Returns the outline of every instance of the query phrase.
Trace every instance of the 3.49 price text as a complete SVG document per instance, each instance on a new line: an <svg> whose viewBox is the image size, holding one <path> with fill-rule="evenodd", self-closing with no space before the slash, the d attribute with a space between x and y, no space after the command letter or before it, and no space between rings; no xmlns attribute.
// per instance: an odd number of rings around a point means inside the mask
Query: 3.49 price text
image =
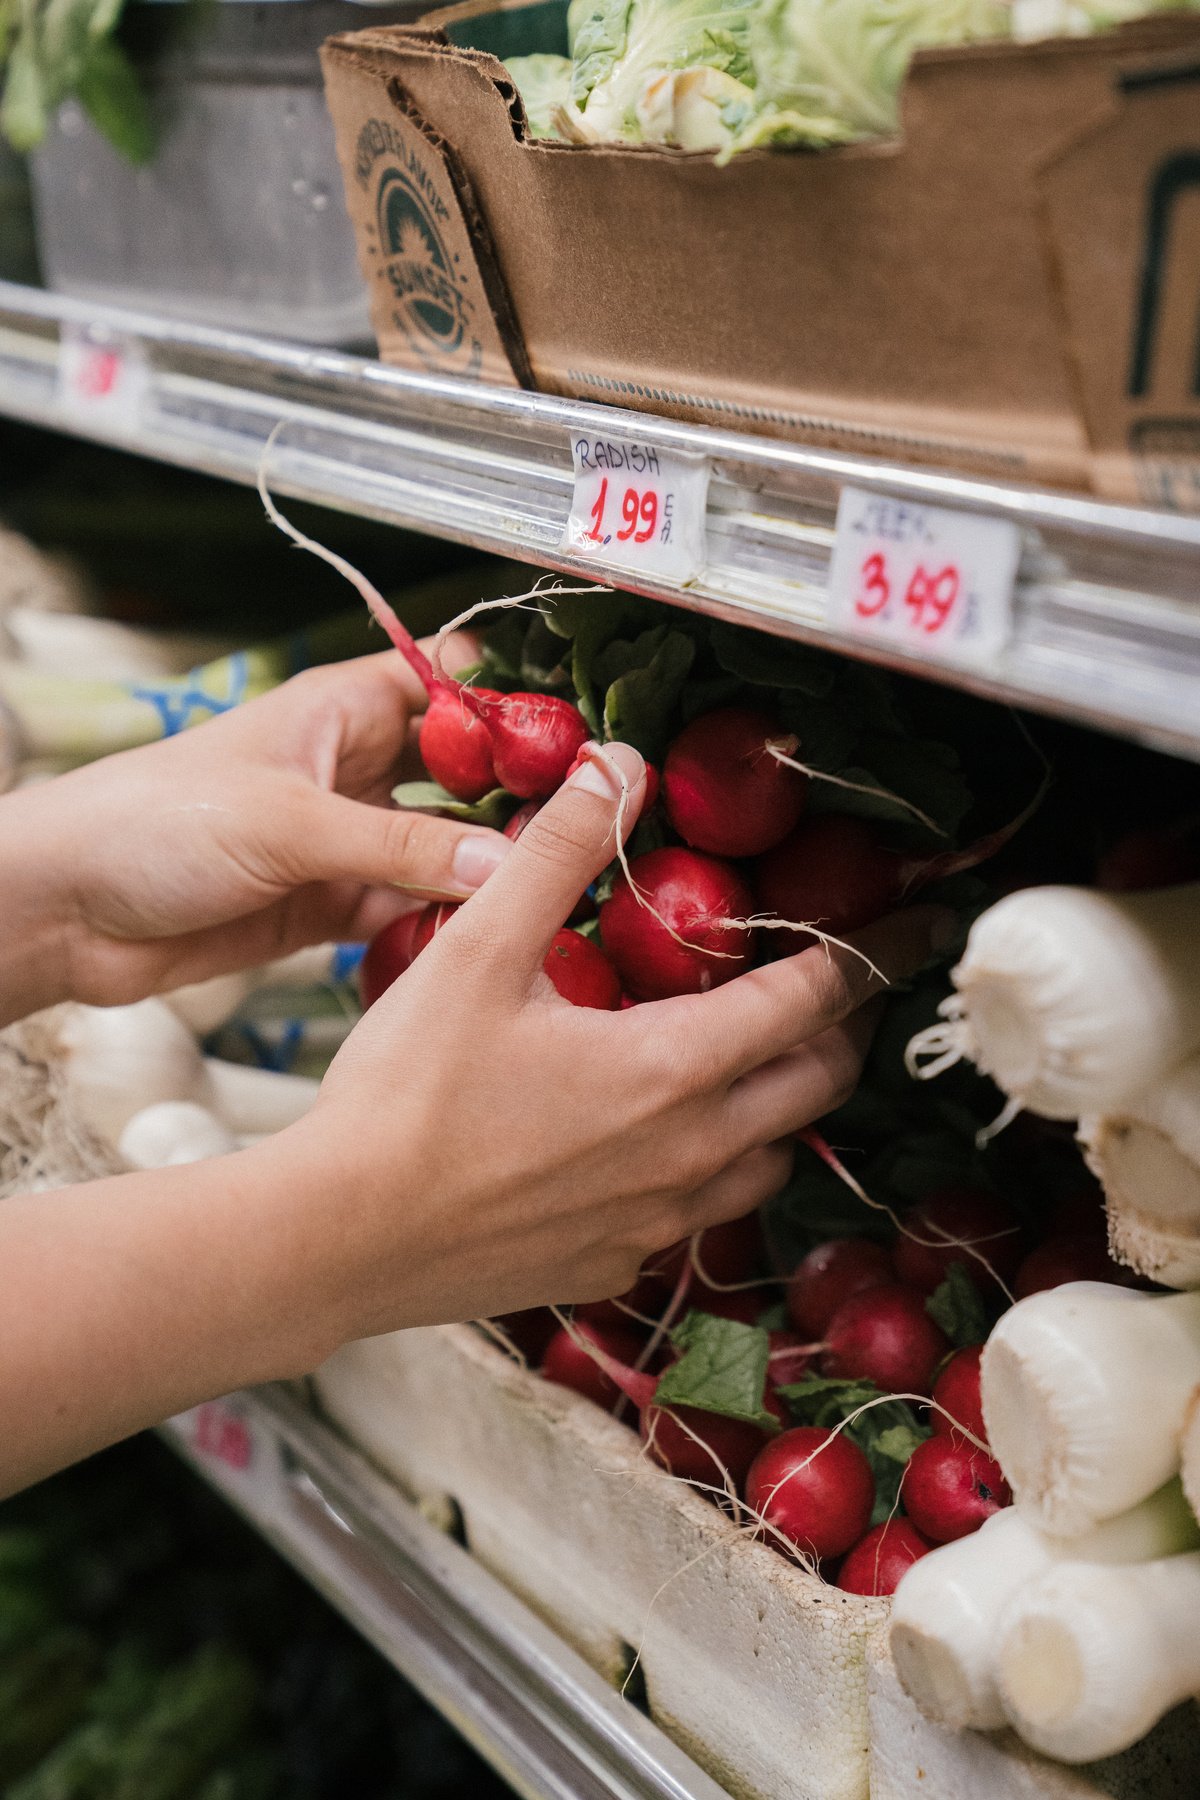
<svg viewBox="0 0 1200 1800"><path fill-rule="evenodd" d="M909 626L931 636L941 631L952 620L960 595L962 585L958 566L951 562L935 570L918 563L903 589L900 604ZM861 564L859 588L854 604L855 613L860 619L889 618L897 615L891 601L900 591L886 554L874 550Z"/></svg>

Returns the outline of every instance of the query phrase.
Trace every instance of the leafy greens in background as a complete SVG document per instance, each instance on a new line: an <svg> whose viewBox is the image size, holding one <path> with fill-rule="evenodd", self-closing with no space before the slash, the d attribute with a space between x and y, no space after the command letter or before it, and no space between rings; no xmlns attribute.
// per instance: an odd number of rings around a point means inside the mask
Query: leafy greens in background
<svg viewBox="0 0 1200 1800"><path fill-rule="evenodd" d="M17 151L29 151L42 141L55 108L73 94L101 132L131 161L144 162L153 154L154 138L147 104L131 62L115 37L124 0L0 0L0 132Z"/></svg>

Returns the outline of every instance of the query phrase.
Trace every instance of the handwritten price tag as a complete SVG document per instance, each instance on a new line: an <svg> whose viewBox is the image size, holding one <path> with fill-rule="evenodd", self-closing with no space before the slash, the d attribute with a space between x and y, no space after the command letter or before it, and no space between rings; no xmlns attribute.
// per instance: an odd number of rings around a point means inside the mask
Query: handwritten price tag
<svg viewBox="0 0 1200 1800"><path fill-rule="evenodd" d="M58 397L60 409L70 417L121 432L128 432L137 428L149 385L149 366L144 352L138 342L67 322L60 328Z"/></svg>
<svg viewBox="0 0 1200 1800"><path fill-rule="evenodd" d="M634 439L575 434L571 440L575 475L573 499L564 542L570 551L614 568L688 582L699 576L706 562L706 518L709 466L706 458L670 453Z"/></svg>
<svg viewBox="0 0 1200 1800"><path fill-rule="evenodd" d="M894 499L847 487L840 496L826 620L834 630L884 641L910 653L939 660L967 662L987 661L1003 649L1011 635L1012 599L1021 547L1020 530L1014 522Z"/></svg>

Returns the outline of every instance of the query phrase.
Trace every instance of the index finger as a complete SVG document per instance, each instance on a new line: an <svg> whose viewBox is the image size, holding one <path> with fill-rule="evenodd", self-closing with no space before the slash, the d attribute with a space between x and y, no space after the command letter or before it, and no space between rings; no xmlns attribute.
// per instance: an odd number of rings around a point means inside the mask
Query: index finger
<svg viewBox="0 0 1200 1800"><path fill-rule="evenodd" d="M915 974L953 927L954 915L941 906L919 906L900 910L846 937L845 945L819 943L791 957L760 966L705 994L660 1004L654 1017L657 1028L677 1033L682 1054L701 1032L705 1043L718 1048L720 1074L732 1080L837 1025L869 999L886 991L887 983Z"/></svg>

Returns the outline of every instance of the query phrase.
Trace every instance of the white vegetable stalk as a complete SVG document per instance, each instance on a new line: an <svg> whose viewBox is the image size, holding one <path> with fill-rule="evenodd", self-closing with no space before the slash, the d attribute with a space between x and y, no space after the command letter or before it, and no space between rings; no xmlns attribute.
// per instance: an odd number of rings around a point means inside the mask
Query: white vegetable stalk
<svg viewBox="0 0 1200 1800"><path fill-rule="evenodd" d="M129 680L144 677L182 675L201 664L229 654L237 648L236 641L211 634L148 630L109 619L16 605L3 620L11 641L5 654L48 674L92 680Z"/></svg>
<svg viewBox="0 0 1200 1800"><path fill-rule="evenodd" d="M1200 1520L1200 1387L1191 1397L1185 1419L1181 1442L1181 1472L1183 1491L1194 1515Z"/></svg>
<svg viewBox="0 0 1200 1800"><path fill-rule="evenodd" d="M1200 884L1142 893L1114 894L1064 887L1029 888L1006 896L973 924L962 960L953 972L956 993L943 1005L944 1023L918 1035L909 1046L909 1067L927 1079L965 1055L994 1079L1014 1103L1047 1117L1065 1119L1110 1113L1128 1103L1200 1048Z"/></svg>
<svg viewBox="0 0 1200 1800"><path fill-rule="evenodd" d="M71 1106L96 1135L116 1147L133 1116L164 1101L186 1101L215 1112L232 1134L262 1134L281 1129L303 1115L317 1097L318 1083L298 1076L286 1076L202 1057L191 1033L162 1001L150 998L130 1006L107 1008L65 1007L59 1026L59 1047Z"/></svg>
<svg viewBox="0 0 1200 1800"><path fill-rule="evenodd" d="M988 1437L1020 1507L1040 1529L1061 1536L1079 1534L1145 1499L1179 1470L1181 1431L1192 1391L1200 1382L1200 1294L1148 1295L1094 1282L1075 1282L1029 1297L1002 1315L985 1347L981 1365L982 1405Z"/></svg>
<svg viewBox="0 0 1200 1800"><path fill-rule="evenodd" d="M1125 1564L1200 1548L1200 1528L1175 1480L1138 1506L1075 1538L1055 1538L1041 1532L1014 1507L992 1515L976 1533L938 1548L912 1565L902 1578L893 1599L889 1625L889 1647L902 1685L926 1716L952 1729L996 1730L1007 1722L996 1678L996 1652L1000 1620L1011 1600L1043 1573L1059 1563Z"/></svg>
<svg viewBox="0 0 1200 1800"><path fill-rule="evenodd" d="M997 1679L1006 1717L1027 1743L1047 1755L1073 1764L1118 1754L1142 1738L1167 1711L1200 1690L1200 1551L1118 1568L1069 1563L1051 1569L1011 1602L1002 1621L997 1657Z"/></svg>
<svg viewBox="0 0 1200 1800"><path fill-rule="evenodd" d="M1081 1120L1078 1134L1089 1164L1104 1187L1108 1210L1110 1246L1115 1258L1165 1285L1181 1288L1200 1286L1200 1057L1194 1057L1128 1107L1109 1116Z"/></svg>
<svg viewBox="0 0 1200 1800"><path fill-rule="evenodd" d="M334 944L323 944L304 948L265 965L187 985L165 996L167 1004L198 1036L205 1036L233 1017L252 993L267 989L304 989L337 982L340 947Z"/></svg>
<svg viewBox="0 0 1200 1800"><path fill-rule="evenodd" d="M123 1160L135 1169L154 1169L186 1164L232 1152L239 1147L238 1140L213 1113L204 1107L188 1101L163 1101L150 1106L135 1114L126 1125L116 1146Z"/></svg>

